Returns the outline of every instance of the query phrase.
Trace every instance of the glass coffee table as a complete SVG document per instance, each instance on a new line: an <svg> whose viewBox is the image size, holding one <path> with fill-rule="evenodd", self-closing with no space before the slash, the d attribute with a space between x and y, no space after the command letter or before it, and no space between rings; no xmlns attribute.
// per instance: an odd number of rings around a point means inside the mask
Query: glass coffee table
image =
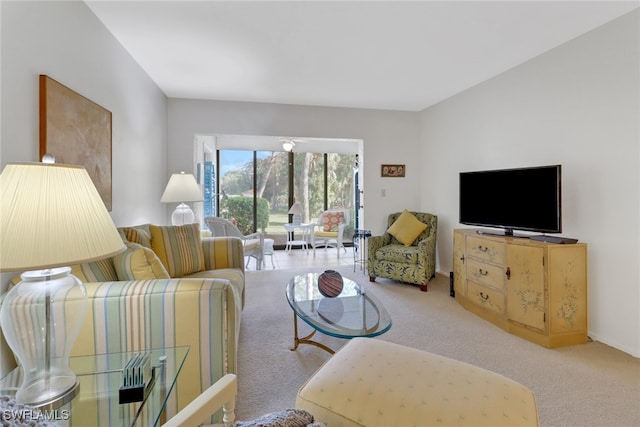
<svg viewBox="0 0 640 427"><path fill-rule="evenodd" d="M295 351L300 344L310 344L323 349L332 354L334 350L321 343L310 339L318 332L335 337L349 339L356 337L372 337L380 335L388 331L392 325L391 317L384 306L374 295L363 293L361 287L356 282L343 277L343 290L337 297L329 298L323 296L318 289L318 278L321 273L308 273L292 277L286 287L286 294L287 300L293 311L294 325L294 344L291 350ZM298 337L298 317L314 329L311 333L303 337Z"/></svg>
<svg viewBox="0 0 640 427"><path fill-rule="evenodd" d="M79 383L79 391L71 401L56 409L41 409L43 416L61 426L79 426L83 427L102 426L159 426L165 422L165 408L169 397L188 353L190 347L173 347L160 349L147 350L150 354L151 365L155 367L155 381L145 401L119 404L119 390L122 383L122 368L136 352L123 352L71 357L69 365L77 376ZM0 380L0 395L14 396L17 387L21 384L22 368L16 368Z"/></svg>

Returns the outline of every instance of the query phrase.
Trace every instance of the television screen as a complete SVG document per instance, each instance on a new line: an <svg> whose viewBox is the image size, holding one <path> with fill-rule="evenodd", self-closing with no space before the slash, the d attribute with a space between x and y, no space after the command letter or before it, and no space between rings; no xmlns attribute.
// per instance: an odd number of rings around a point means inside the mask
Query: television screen
<svg viewBox="0 0 640 427"><path fill-rule="evenodd" d="M521 230L551 233L560 233L562 229L561 202L561 165L468 172L461 172L459 182L459 220L461 224L500 228L504 228L507 235L513 234L513 230Z"/></svg>

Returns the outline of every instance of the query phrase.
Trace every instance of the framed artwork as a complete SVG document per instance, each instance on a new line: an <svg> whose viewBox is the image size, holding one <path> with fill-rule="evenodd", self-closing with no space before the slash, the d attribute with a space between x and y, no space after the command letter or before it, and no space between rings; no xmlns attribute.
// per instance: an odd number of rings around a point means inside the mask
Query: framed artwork
<svg viewBox="0 0 640 427"><path fill-rule="evenodd" d="M406 169L404 164L381 164L381 177L405 177L405 169Z"/></svg>
<svg viewBox="0 0 640 427"><path fill-rule="evenodd" d="M52 154L55 158L56 163L72 164L84 166L102 198L108 210L112 210L112 113L104 108L56 81L45 75L40 75L39 81L40 111L40 159L46 154Z"/></svg>

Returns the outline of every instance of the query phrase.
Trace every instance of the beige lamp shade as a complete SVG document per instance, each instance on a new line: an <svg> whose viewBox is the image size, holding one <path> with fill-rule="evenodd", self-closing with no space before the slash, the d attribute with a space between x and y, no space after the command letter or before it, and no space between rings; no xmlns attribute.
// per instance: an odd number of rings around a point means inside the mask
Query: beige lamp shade
<svg viewBox="0 0 640 427"><path fill-rule="evenodd" d="M193 174L187 174L183 172L172 174L161 198L161 202L168 203L200 202L204 200L203 194L198 185Z"/></svg>
<svg viewBox="0 0 640 427"><path fill-rule="evenodd" d="M81 166L38 163L7 164L0 177L0 271L16 271L33 270L63 266L95 260L113 255L124 249L124 244L98 192L85 169Z"/></svg>
<svg viewBox="0 0 640 427"><path fill-rule="evenodd" d="M295 202L290 208L290 209L288 212L289 214L300 215L303 213L302 205L298 202Z"/></svg>
<svg viewBox="0 0 640 427"><path fill-rule="evenodd" d="M295 202L290 208L288 212L288 213L293 215L292 218L292 223L295 225L300 225L302 217L303 211L302 205L298 202Z"/></svg>

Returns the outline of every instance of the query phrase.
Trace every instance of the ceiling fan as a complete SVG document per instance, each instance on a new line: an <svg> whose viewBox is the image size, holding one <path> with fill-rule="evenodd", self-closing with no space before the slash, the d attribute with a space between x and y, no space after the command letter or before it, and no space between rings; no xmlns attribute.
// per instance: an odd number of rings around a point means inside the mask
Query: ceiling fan
<svg viewBox="0 0 640 427"><path fill-rule="evenodd" d="M288 152L291 152L296 145L297 144L307 142L302 140L291 138L284 138L279 141L283 144L282 145L283 149Z"/></svg>

